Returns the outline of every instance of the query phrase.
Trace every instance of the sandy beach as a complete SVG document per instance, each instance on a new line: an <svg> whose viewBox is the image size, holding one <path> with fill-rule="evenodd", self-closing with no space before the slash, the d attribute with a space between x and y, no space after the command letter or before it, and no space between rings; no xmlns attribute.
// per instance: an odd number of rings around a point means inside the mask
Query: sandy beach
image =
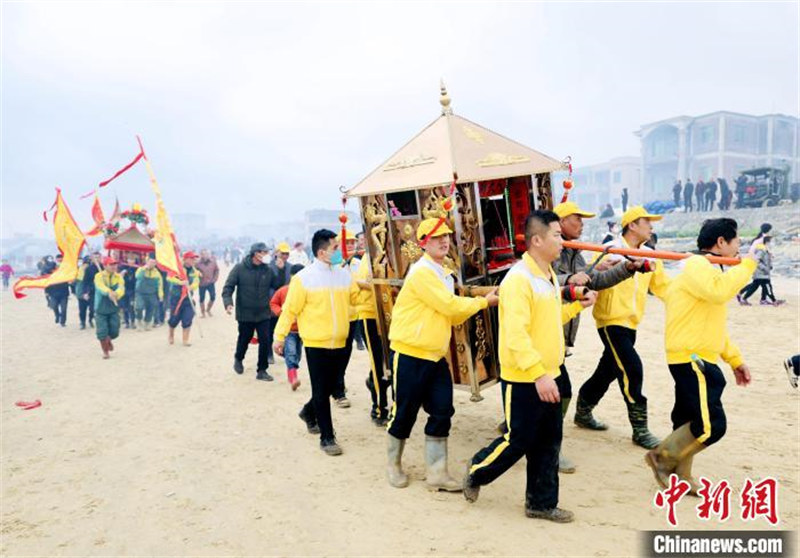
<svg viewBox="0 0 800 558"><path fill-rule="evenodd" d="M147 332L123 330L111 360L103 361L93 330L78 330L76 300L70 300L67 328L55 326L41 292L18 301L7 291L1 297L2 508L0 552L6 556L281 555L375 556L448 555L630 556L638 552L638 531L667 529L666 513L651 503L658 487L643 461L644 450L633 445L620 391L613 385L595 413L612 425L607 433L578 430L571 421L574 405L564 429L564 450L579 465L576 474L561 476L561 506L576 512L576 523L563 526L524 518L524 461L482 491L477 503L469 505L460 494L429 493L424 486L423 415L419 418L403 460L413 482L404 491L391 488L384 479L385 434L369 421L369 396L364 384L369 364L366 352L355 351L346 376L352 409L334 409L334 423L345 454L334 459L323 454L296 414L311 393L304 362L301 370L302 385L296 393L289 389L282 359L271 370L275 383L255 382L255 346L248 352L245 375L237 376L231 369L237 323L218 306L213 318L196 319L191 348L167 345L165 328ZM776 279L775 293L789 302L781 307L752 307L730 304L729 328L751 367L754 381L749 388L737 387L727 366L728 384L723 399L728 415L727 437L695 460L695 474L730 482L734 493L729 521L697 519L694 500L686 498L677 506L680 529L756 530L800 528L800 392L789 387L781 362L798 351L798 280ZM637 339L650 403L651 430L662 437L669 432L673 390L663 351L663 305L652 297ZM499 387L491 387L482 402L470 403L467 391L457 391L450 449L450 469L459 479L470 456L496 436L494 428L501 415ZM773 529L764 519L741 521L737 494L747 478L758 480L768 476L778 479L779 525ZM567 361L576 390L593 370L602 349L590 314L585 314L576 351ZM15 401L41 399L42 407L24 412Z"/></svg>

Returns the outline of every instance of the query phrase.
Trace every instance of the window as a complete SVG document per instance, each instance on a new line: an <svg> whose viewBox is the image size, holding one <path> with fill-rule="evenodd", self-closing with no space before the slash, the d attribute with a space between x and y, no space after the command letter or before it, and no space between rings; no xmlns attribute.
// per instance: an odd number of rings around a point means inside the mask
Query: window
<svg viewBox="0 0 800 558"><path fill-rule="evenodd" d="M387 194L387 203L389 212L392 219L415 218L419 216L416 191L406 191Z"/></svg>

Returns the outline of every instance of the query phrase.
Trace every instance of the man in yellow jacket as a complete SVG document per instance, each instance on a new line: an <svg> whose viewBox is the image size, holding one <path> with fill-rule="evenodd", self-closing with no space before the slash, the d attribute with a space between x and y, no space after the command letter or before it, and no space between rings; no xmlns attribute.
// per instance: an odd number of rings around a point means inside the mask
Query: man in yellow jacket
<svg viewBox="0 0 800 558"><path fill-rule="evenodd" d="M729 257L738 255L740 243L736 221L728 218L708 219L701 228L697 242L700 253L685 260L682 271L672 281L665 296L666 314L665 341L668 365L675 383L675 401L672 413L673 432L655 449L647 452L646 459L660 485L666 489L670 473L674 473L691 484L691 493L697 495L698 486L691 474L693 456L720 440L726 432L726 416L720 399L726 382L718 363L721 358L732 368L738 386L747 386L751 380L750 371L737 347L731 340L727 330L727 305L750 280L757 266L755 248L736 266L724 272L722 266L713 264L706 258L707 254Z"/></svg>
<svg viewBox="0 0 800 558"><path fill-rule="evenodd" d="M316 232L312 239L312 248L315 258L314 262L292 277L287 295L275 331L274 349L278 355L283 355L285 339L296 319L299 334L305 347L312 392L311 398L302 409L299 416L306 424L309 433L320 433L320 447L328 455L342 455L342 450L336 439L331 416L330 399L347 363L346 342L350 328L350 307L355 301L355 291L351 289L351 278L348 270L341 267L342 256L335 233L325 228Z"/></svg>
<svg viewBox="0 0 800 558"><path fill-rule="evenodd" d="M378 330L377 317L377 306L372 286L366 285L371 279L370 261L362 261L357 269L353 272L354 285L357 290L356 309L365 337L367 348L370 358L370 374L367 379L366 385L372 397L371 419L376 426L385 427L388 422L388 390L390 386L390 380L384 374L384 356L383 342Z"/></svg>
<svg viewBox="0 0 800 558"><path fill-rule="evenodd" d="M422 258L410 267L393 309L389 335L391 351L395 400L388 425L387 458L387 474L390 485L399 488L408 486L408 476L402 471L401 462L403 449L421 406L427 412L425 456L427 470L426 481L431 490L461 491L461 484L450 476L447 469L447 444L453 413L453 382L445 356L449 350L452 327L462 323L479 311L498 303L498 297L492 292L481 298L462 297L454 295L454 280L450 271L443 265L450 249L451 229L437 218L422 220L417 230L417 237L425 252Z"/></svg>
<svg viewBox="0 0 800 558"><path fill-rule="evenodd" d="M580 427L595 430L605 430L607 426L593 417L592 411L604 395L613 381L617 381L626 404L634 443L647 449L655 448L660 441L648 430L647 399L643 391L643 366L635 347L637 327L643 317L648 291L663 299L669 279L660 260L647 260L647 266L641 268L631 277L610 288L599 291L593 313L604 350L596 369L592 375L580 388L574 423ZM612 243L613 246L652 250L643 244L650 239L653 230L652 222L661 220L663 216L650 214L641 206L636 206L627 210L622 216L621 223L623 230L622 237Z"/></svg>
<svg viewBox="0 0 800 558"><path fill-rule="evenodd" d="M527 460L527 478L525 512L528 517L546 519L558 522L571 522L574 514L558 507L558 459L562 435L561 397L562 383L566 378L560 371L565 355L564 325L595 301L596 293L590 290L583 300L564 304L556 274L551 265L558 258L562 248L561 230L558 215L551 211L537 210L528 217L525 227L526 253L509 271L500 286L499 321L499 354L501 383L507 431L473 456L463 484L465 498L472 503L477 500L481 486L491 483L525 455Z"/></svg>

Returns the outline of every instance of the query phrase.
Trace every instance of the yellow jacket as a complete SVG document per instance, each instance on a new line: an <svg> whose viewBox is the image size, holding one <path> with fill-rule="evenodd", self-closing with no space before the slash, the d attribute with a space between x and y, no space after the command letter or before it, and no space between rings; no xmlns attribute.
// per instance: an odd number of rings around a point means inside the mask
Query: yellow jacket
<svg viewBox="0 0 800 558"><path fill-rule="evenodd" d="M124 281L119 273L111 273L104 270L95 274L94 283L96 293L100 293L100 296L108 296L112 291L115 292L118 298L122 298L125 293Z"/></svg>
<svg viewBox="0 0 800 558"><path fill-rule="evenodd" d="M454 280L451 274L426 254L409 269L393 309L389 333L389 338L392 350L414 357L436 362L445 356L448 350L453 326L462 323L474 314L488 306L487 299L456 296L454 292Z"/></svg>
<svg viewBox="0 0 800 558"><path fill-rule="evenodd" d="M358 282L369 282L371 278L370 268L369 264L361 261L361 265L357 267L353 274L353 287L356 291L355 307L357 311L358 319L376 319L377 315L377 310L373 287L363 288L358 285Z"/></svg>
<svg viewBox="0 0 800 558"><path fill-rule="evenodd" d="M731 342L726 326L727 304L750 280L756 268L757 263L747 257L738 265L723 272L718 265L712 264L705 256L697 255L687 259L681 272L673 280L669 287L665 299L666 315L665 344L668 364L690 363L693 353L708 362L717 363L720 357L734 369L744 362L737 346Z"/></svg>
<svg viewBox="0 0 800 558"><path fill-rule="evenodd" d="M631 277L610 288L598 291L597 300L593 308L593 314L598 328L609 326L620 326L635 330L641 321L646 303L648 290L663 300L670 278L666 275L661 260L651 260L655 265L655 271L647 273L636 273ZM623 237L614 241L611 245L626 248L630 247ZM642 246L638 249L652 250L648 247Z"/></svg>
<svg viewBox="0 0 800 558"><path fill-rule="evenodd" d="M511 268L501 283L499 294L499 359L502 379L513 382L533 383L545 373L557 378L560 374L560 365L564 362L565 349L563 325L579 314L584 307L577 301L567 304L562 304L561 294L556 275L551 267L549 280L533 259L525 252L522 259Z"/></svg>
<svg viewBox="0 0 800 558"><path fill-rule="evenodd" d="M344 347L349 331L349 317L351 305L355 302L356 292L352 287L351 277L347 268L333 267L319 260L316 260L292 278L284 305L275 330L275 339L282 342L290 331L292 325L296 319L300 337L307 347L333 349Z"/></svg>

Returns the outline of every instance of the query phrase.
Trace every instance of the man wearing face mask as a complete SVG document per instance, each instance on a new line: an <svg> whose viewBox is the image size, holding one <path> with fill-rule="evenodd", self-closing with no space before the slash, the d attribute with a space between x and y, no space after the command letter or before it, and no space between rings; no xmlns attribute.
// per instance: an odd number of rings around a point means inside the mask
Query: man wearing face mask
<svg viewBox="0 0 800 558"><path fill-rule="evenodd" d="M336 439L331 417L330 400L348 358L345 346L348 337L350 308L357 301L358 287L352 283L349 271L341 266L342 256L336 234L329 230L323 229L316 232L312 239L312 248L315 258L314 262L292 277L287 295L275 331L275 353L283 356L285 339L296 319L299 334L304 344L312 392L311 398L302 409L299 416L306 424L309 433L320 433L320 448L328 455L335 456L343 453Z"/></svg>
<svg viewBox="0 0 800 558"><path fill-rule="evenodd" d="M274 275L267 262L269 251L263 241L252 245L249 254L230 271L222 292L223 303L227 313L231 314L234 308L233 295L236 290L236 317L239 331L233 365L234 370L238 375L244 372L243 361L254 332L257 333L259 347L256 380L273 381L273 377L267 372L269 351L271 311L269 307L270 291L280 287L280 278Z"/></svg>
<svg viewBox="0 0 800 558"><path fill-rule="evenodd" d="M444 267L449 251L452 231L445 222L434 217L422 221L417 230L417 238L425 253L408 271L393 309L389 333L395 402L391 410L387 438L387 475L390 486L405 488L410 480L400 467L403 450L421 406L429 415L425 430L426 482L430 490L461 491L462 484L451 477L447 469L447 444L453 413L453 385L451 373L445 356L449 348L452 327L462 323L479 311L498 304L496 289L483 297L475 298L455 296L452 271Z"/></svg>

